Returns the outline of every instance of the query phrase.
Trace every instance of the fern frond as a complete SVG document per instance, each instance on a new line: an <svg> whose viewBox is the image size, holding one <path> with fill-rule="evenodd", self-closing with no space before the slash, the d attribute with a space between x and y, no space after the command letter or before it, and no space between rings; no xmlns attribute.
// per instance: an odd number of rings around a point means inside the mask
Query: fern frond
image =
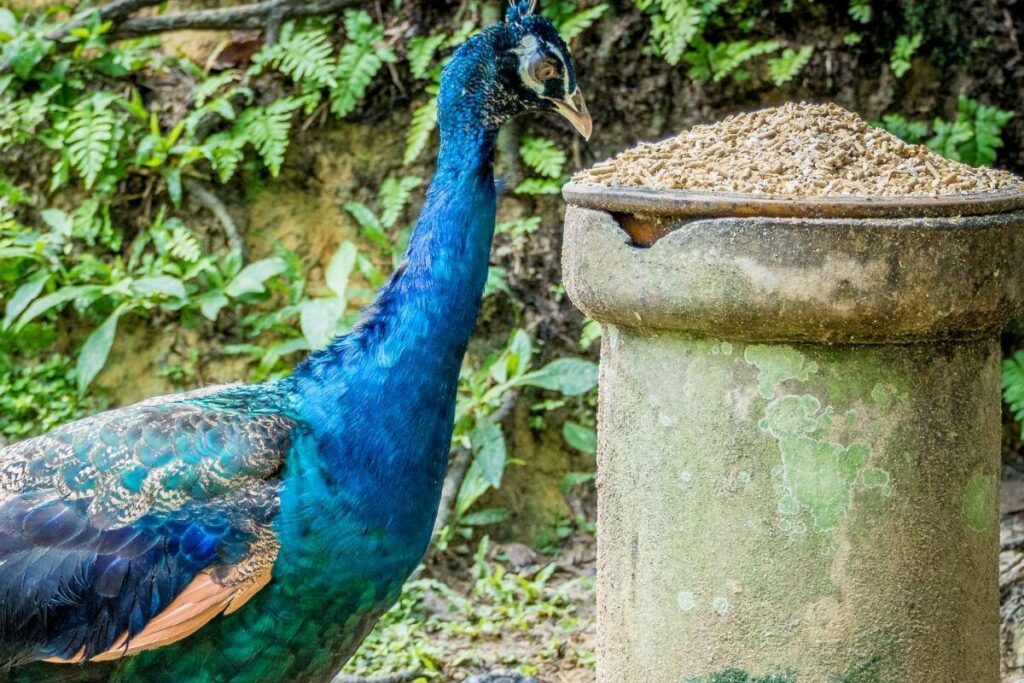
<svg viewBox="0 0 1024 683"><path fill-rule="evenodd" d="M416 176L403 176L399 178L390 175L381 185L378 195L378 200L380 207L380 221L384 228L391 229L400 217L413 191L421 185L422 179Z"/></svg>
<svg viewBox="0 0 1024 683"><path fill-rule="evenodd" d="M82 178L87 189L91 188L109 160L116 155L121 131L111 107L114 97L106 93L98 93L92 97L81 101L72 109L63 125L62 153L71 167Z"/></svg>
<svg viewBox="0 0 1024 683"><path fill-rule="evenodd" d="M995 161L998 149L1004 145L1000 132L1015 114L1013 112L982 104L961 94L958 99L957 114L957 121L964 123L972 128L974 134L959 149L959 155L964 162L974 166L991 166Z"/></svg>
<svg viewBox="0 0 1024 683"><path fill-rule="evenodd" d="M695 39L693 45L694 49L686 53L685 59L691 65L687 75L699 81L711 80L718 82L729 76L740 78L746 75L738 68L754 57L771 53L779 49L780 45L777 41L760 41L752 43L746 40L710 44L702 39Z"/></svg>
<svg viewBox="0 0 1024 683"><path fill-rule="evenodd" d="M602 3L592 7L586 8L570 14L561 21L556 22L556 26L559 32L566 41L569 41L581 34L591 26L606 12L609 7L607 3Z"/></svg>
<svg viewBox="0 0 1024 683"><path fill-rule="evenodd" d="M553 143L550 139L539 137L524 137L519 150L523 161L532 169L541 175L550 178L557 178L561 176L566 162L566 154Z"/></svg>
<svg viewBox="0 0 1024 683"><path fill-rule="evenodd" d="M374 23L368 12L360 10L350 10L345 13L344 21L349 42L344 46L339 54L335 77L337 85L331 89L331 112L340 117L346 116L353 110L365 94L369 85L385 63L393 63L397 59L392 49L383 43L384 37L383 29Z"/></svg>
<svg viewBox="0 0 1024 683"><path fill-rule="evenodd" d="M679 63L686 49L697 34L701 26L702 20L701 10L686 0L671 0L664 3L664 13L652 17L652 35L657 40L659 48L666 61L671 65L675 65Z"/></svg>
<svg viewBox="0 0 1024 683"><path fill-rule="evenodd" d="M872 16L872 8L869 0L851 0L848 11L850 17L860 23L870 23Z"/></svg>
<svg viewBox="0 0 1024 683"><path fill-rule="evenodd" d="M911 67L911 59L921 45L923 40L923 36L920 32L911 36L903 34L898 36L890 56L890 66L893 73L897 78L901 78Z"/></svg>
<svg viewBox="0 0 1024 683"><path fill-rule="evenodd" d="M274 177L278 175L287 149L294 111L302 106L302 100L290 98L283 98L264 107L249 107L239 117L234 126L235 136L246 140L255 148Z"/></svg>
<svg viewBox="0 0 1024 683"><path fill-rule="evenodd" d="M194 86L192 92L196 107L201 107L207 103L213 96L221 88L236 79L236 74L230 71L227 71L223 73L206 79L201 81Z"/></svg>
<svg viewBox="0 0 1024 683"><path fill-rule="evenodd" d="M253 59L258 68L266 64L280 71L296 82L313 89L338 87L335 78L337 66L334 56L334 49L329 40L327 29L320 27L298 26L293 22L287 22L283 27L278 41L274 44L263 48Z"/></svg>
<svg viewBox="0 0 1024 683"><path fill-rule="evenodd" d="M801 47L799 51L795 51L791 48L786 48L781 55L768 61L769 74L775 86L781 86L795 78L809 61L813 55L814 47L809 45Z"/></svg>
<svg viewBox="0 0 1024 683"><path fill-rule="evenodd" d="M1002 361L1002 379L1003 399L1013 414L1015 420L1020 424L1024 425L1024 350L1018 350Z"/></svg>
<svg viewBox="0 0 1024 683"><path fill-rule="evenodd" d="M410 38L407 43L407 57L411 73L416 79L426 79L429 75L429 70L436 52L448 37L444 33L423 37L418 36Z"/></svg>
<svg viewBox="0 0 1024 683"><path fill-rule="evenodd" d="M412 117L410 128L406 141L406 148L402 164L408 165L416 161L422 153L430 139L431 134L437 125L437 86L427 87L427 92L432 95L428 101L416 109Z"/></svg>

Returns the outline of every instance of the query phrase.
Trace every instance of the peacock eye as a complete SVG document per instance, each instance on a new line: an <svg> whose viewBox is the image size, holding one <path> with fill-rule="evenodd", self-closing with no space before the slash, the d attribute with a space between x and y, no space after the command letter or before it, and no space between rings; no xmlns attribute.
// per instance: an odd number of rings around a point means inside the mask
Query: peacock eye
<svg viewBox="0 0 1024 683"><path fill-rule="evenodd" d="M552 59L541 59L530 65L530 74L537 82L543 82L557 78L561 76L560 68Z"/></svg>

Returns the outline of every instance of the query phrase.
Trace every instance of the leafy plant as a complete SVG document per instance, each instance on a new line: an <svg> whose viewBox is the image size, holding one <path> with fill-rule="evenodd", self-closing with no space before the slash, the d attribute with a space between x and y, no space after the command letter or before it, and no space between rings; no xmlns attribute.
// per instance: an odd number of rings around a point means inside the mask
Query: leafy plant
<svg viewBox="0 0 1024 683"><path fill-rule="evenodd" d="M521 329L513 333L505 350L491 357L476 369L464 368L457 404L454 443L470 449L474 456L456 498L455 516L465 523L465 515L476 501L490 489L499 487L508 460L504 438L497 426L489 418L508 398L511 392L530 387L540 388L566 396L579 396L591 390L597 383L597 367L591 362L583 359L567 358L558 359L536 370L531 370L534 348L528 335Z"/></svg>
<svg viewBox="0 0 1024 683"><path fill-rule="evenodd" d="M912 66L911 59L920 47L923 40L923 34L919 33L911 35L902 34L898 36L892 50L890 57L890 66L894 75L899 79L908 72Z"/></svg>
<svg viewBox="0 0 1024 683"><path fill-rule="evenodd" d="M1004 144L1001 135L1003 129L1013 116L1013 112L985 105L962 94L958 97L956 118L950 121L939 118L934 119L931 130L926 122L909 120L898 114L886 114L877 125L910 143L916 144L925 140L928 147L943 156L975 166L991 166L995 161L999 150Z"/></svg>
<svg viewBox="0 0 1024 683"><path fill-rule="evenodd" d="M531 194L556 194L560 191L565 163L567 161L565 153L549 139L545 138L525 136L522 140L519 151L524 164L540 176L525 179L516 188L516 193Z"/></svg>
<svg viewBox="0 0 1024 683"><path fill-rule="evenodd" d="M778 50L781 45L776 41L759 41L741 40L711 44L700 38L693 40L693 49L685 53L685 60L690 66L687 75L696 80L718 82L729 76L742 81L748 77L748 73L740 68L746 62L758 56L772 53Z"/></svg>
<svg viewBox="0 0 1024 683"><path fill-rule="evenodd" d="M790 48L786 48L780 56L769 60L768 65L770 77L776 86L781 86L790 81L797 76L812 57L814 50L813 46L802 46L797 52Z"/></svg>

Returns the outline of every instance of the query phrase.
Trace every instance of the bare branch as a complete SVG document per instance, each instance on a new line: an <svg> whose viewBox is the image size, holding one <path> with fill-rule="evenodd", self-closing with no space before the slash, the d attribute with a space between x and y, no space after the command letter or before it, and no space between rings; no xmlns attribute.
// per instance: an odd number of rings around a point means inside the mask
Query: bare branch
<svg viewBox="0 0 1024 683"><path fill-rule="evenodd" d="M115 0L99 8L91 8L75 15L72 19L62 26L48 34L47 38L54 41L58 41L69 35L70 31L83 25L92 17L98 14L101 21L109 21L116 24L138 10L148 7L161 4L162 0Z"/></svg>
<svg viewBox="0 0 1024 683"><path fill-rule="evenodd" d="M290 0L264 0L266 1L232 7L191 11L148 17L130 18L116 25L111 32L113 38L127 38L174 30L262 30L272 23L289 19L327 15L357 4L356 0L314 0L310 2L294 2Z"/></svg>
<svg viewBox="0 0 1024 683"><path fill-rule="evenodd" d="M230 249L239 253L245 262L245 244L241 237L236 224L226 207L219 197L201 184L197 182L186 180L184 184L189 194L212 213L222 226Z"/></svg>

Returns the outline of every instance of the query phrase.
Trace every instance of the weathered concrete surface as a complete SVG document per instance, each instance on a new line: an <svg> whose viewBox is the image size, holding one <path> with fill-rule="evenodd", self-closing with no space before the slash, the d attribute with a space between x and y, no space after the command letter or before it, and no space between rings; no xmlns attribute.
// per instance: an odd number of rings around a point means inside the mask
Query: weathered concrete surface
<svg viewBox="0 0 1024 683"><path fill-rule="evenodd" d="M976 337L1004 325L1024 297L1024 280L1019 255L1024 252L1024 213L979 217L883 220L748 218L703 219L685 223L647 249L635 248L610 213L570 206L566 212L563 275L572 302L595 319L624 326L665 329L741 339L887 343L925 339Z"/></svg>
<svg viewBox="0 0 1024 683"><path fill-rule="evenodd" d="M646 250L632 247L610 214L569 207L564 263L568 293L583 310L606 324L601 361L599 449L598 683L714 683L725 681L788 683L994 683L998 680L997 493L999 467L999 351L993 331L1021 309L1023 273L1007 250L1023 247L1024 217L853 222L756 219L703 220L686 225Z"/></svg>

